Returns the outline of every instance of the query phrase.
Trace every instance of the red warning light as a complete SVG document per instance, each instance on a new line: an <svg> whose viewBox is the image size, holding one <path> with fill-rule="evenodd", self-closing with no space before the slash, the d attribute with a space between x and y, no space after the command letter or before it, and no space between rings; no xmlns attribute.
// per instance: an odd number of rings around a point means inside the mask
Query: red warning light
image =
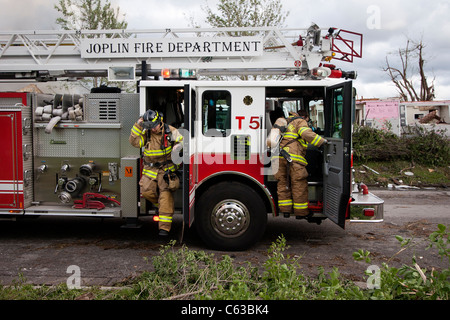
<svg viewBox="0 0 450 320"><path fill-rule="evenodd" d="M163 69L161 72L162 77L165 78L170 78L171 74L171 70L169 69Z"/></svg>

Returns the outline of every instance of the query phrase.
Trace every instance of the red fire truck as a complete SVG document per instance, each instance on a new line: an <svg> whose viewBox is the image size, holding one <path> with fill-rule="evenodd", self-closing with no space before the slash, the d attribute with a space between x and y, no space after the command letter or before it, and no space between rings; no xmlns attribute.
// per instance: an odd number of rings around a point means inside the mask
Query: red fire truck
<svg viewBox="0 0 450 320"><path fill-rule="evenodd" d="M354 57L361 57L362 35L333 28L324 31L313 25L309 29L244 28L139 31L133 38L131 31L99 31L11 33L0 33L0 78L9 82L26 79L39 81L68 80L89 76L108 76L110 80L133 81L139 76L138 93L122 93L112 88L97 88L86 94L54 94L11 92L0 92L0 125L2 144L0 155L0 213L3 217L32 216L81 216L123 218L128 226L136 226L140 218L155 214L154 208L140 196L139 187L141 168L141 150L132 147L127 140L133 124L148 108L164 114L165 122L177 128L183 135L184 150L172 160L180 162L181 187L175 193L175 210L183 215L183 229L195 226L201 238L213 248L229 250L244 249L257 242L264 232L268 214L278 216L276 181L273 176L272 155L265 142L275 120L291 111L307 110L314 130L329 141L322 150L309 145L307 153L310 215L306 221L316 223L328 218L343 228L348 219L350 205L372 205L377 213L369 221L382 221L382 200L369 193L353 192L351 170L351 144L354 92L351 79L356 78L356 72L344 72L329 63L333 59L351 62ZM229 80L210 80L219 77L227 76ZM270 75L270 80L257 79Z"/></svg>

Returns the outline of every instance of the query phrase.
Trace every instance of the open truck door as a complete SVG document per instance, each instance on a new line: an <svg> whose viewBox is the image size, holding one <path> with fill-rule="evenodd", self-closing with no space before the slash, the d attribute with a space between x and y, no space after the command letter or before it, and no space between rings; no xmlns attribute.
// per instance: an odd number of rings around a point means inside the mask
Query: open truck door
<svg viewBox="0 0 450 320"><path fill-rule="evenodd" d="M183 151L183 176L182 191L183 195L182 206L184 228L190 228L194 220L195 197L197 169L196 152L196 136L194 123L196 118L196 93L189 83L184 86L184 117L183 144L184 142Z"/></svg>
<svg viewBox="0 0 450 320"><path fill-rule="evenodd" d="M350 81L326 88L326 120L325 135L328 142L324 148L324 167L323 175L324 195L323 199L324 205L324 214L332 221L344 229L345 225L345 220L351 197L351 128L352 100L352 82Z"/></svg>

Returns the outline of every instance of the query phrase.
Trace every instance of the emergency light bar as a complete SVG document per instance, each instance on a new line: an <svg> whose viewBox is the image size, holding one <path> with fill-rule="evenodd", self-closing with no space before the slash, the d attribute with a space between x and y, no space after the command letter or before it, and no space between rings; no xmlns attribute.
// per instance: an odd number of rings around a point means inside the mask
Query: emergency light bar
<svg viewBox="0 0 450 320"><path fill-rule="evenodd" d="M172 79L197 79L197 74L196 70L188 69L163 69L161 72L161 76L165 79L167 80Z"/></svg>

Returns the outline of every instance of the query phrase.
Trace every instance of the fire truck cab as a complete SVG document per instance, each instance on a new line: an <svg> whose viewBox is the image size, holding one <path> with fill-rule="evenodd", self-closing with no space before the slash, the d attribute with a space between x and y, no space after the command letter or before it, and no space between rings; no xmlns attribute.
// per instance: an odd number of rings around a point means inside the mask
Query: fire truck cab
<svg viewBox="0 0 450 320"><path fill-rule="evenodd" d="M287 117L289 111L306 110L310 116L312 126L315 132L326 138L328 142L322 149L309 145L307 151L310 210L313 214L307 221L319 223L327 218L344 228L351 198L351 131L353 90L351 81L316 80L312 81L191 81L173 80L169 81L141 81L140 94L140 114L151 108L162 113L166 122L180 130L184 137L183 153L178 160L182 165L182 186L178 193L176 206L184 214L184 223L189 226L195 225L201 238L214 247L226 249L246 248L260 238L264 232L268 214L278 215L276 184L273 174L277 163L271 161L271 151L266 145L266 140L274 122L280 117Z"/></svg>

